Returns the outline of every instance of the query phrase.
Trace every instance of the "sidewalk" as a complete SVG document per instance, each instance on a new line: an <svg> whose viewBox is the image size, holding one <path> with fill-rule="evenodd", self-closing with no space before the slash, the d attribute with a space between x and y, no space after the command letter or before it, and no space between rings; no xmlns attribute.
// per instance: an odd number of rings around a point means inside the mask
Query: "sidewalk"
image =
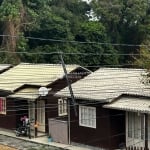
<svg viewBox="0 0 150 150"><path fill-rule="evenodd" d="M21 139L27 141L36 143L44 145L47 145L59 148L61 148L69 150L91 150L86 148L75 146L69 145L53 142L48 142L47 136L45 136L34 138L29 139L28 137L16 137L15 132L11 131L3 130L5 129L0 129L0 134L3 135L4 135L18 139Z"/></svg>

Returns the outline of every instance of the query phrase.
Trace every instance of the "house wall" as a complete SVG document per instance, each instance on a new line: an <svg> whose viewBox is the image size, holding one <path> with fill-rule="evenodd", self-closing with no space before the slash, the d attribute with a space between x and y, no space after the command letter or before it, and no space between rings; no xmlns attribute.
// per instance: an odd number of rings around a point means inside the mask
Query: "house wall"
<svg viewBox="0 0 150 150"><path fill-rule="evenodd" d="M45 121L46 127L46 131L48 134L48 119L51 118L58 118L59 120L58 111L58 99L61 97L57 97L53 95L58 92L60 90L66 87L67 87L67 85L66 78L61 78L63 79L59 79L48 86L48 88L51 88L51 90L46 100L46 123ZM70 83L73 83L83 78L89 74L91 73L86 70L81 69L83 68L79 68L73 71L68 75L68 80L69 78ZM63 117L59 117L63 120L65 120L67 119Z"/></svg>
<svg viewBox="0 0 150 150"><path fill-rule="evenodd" d="M21 101L13 99L11 99L7 98L6 103L6 107L7 111L6 115L0 115L0 128L11 129L16 129L18 125L22 123L21 121L20 123L20 118L24 116L28 116L28 112L27 101L22 101L21 99Z"/></svg>
<svg viewBox="0 0 150 150"><path fill-rule="evenodd" d="M100 148L113 149L119 148L119 144L121 143L125 143L125 119L124 112L120 111L115 111L102 108L102 105L100 104L92 104L88 105L85 106L87 106L96 107L96 129L87 127L79 126L79 108L77 105L78 116L75 117L75 115L73 107L71 107L70 118L71 118L70 127L71 142L73 142L88 145L98 147ZM89 102L87 101L83 102L82 103L86 104Z"/></svg>
<svg viewBox="0 0 150 150"><path fill-rule="evenodd" d="M7 100L6 103L7 111L6 115L4 115L0 114L0 128L11 129L17 128L16 127L16 112L14 111L9 111L15 108L15 105L13 101L11 101Z"/></svg>
<svg viewBox="0 0 150 150"><path fill-rule="evenodd" d="M117 147L122 148L120 147L125 146L126 141L124 140L126 140L125 129L125 113L124 111L114 110L109 110L110 127L110 132L111 130L110 135L111 147L114 148L119 148Z"/></svg>

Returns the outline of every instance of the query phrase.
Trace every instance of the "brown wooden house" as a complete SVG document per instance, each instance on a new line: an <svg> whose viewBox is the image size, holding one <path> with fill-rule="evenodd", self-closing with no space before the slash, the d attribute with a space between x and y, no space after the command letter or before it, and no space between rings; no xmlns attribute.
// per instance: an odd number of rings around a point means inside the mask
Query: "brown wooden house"
<svg viewBox="0 0 150 150"><path fill-rule="evenodd" d="M149 94L149 91L142 82L143 80L142 74L146 73L144 70L140 69L113 68L101 68L83 79L72 84L72 88L74 93L76 109L79 115L75 116L74 108L72 104L70 104L71 99L68 91L66 88L60 91L55 95L58 97L67 98L68 100L68 132L68 141L72 144L78 145L82 145L91 149L119 149L124 148L128 145L126 133L127 129L126 122L127 121L126 116L126 111L123 109L121 109L121 103L117 109L117 105L111 108L111 102L117 103L118 100L123 98L124 95L136 95ZM61 141L58 137L55 137L55 133L52 132L54 139ZM132 98L127 100L132 102Z"/></svg>
<svg viewBox="0 0 150 150"><path fill-rule="evenodd" d="M104 105L103 107L112 110L119 110L125 113L125 123L126 129L125 127L126 143L126 148L130 150L131 149L137 150L140 149L150 149L150 140L149 142L150 134L150 107L149 109L150 103L150 97L149 93L146 97L145 92L144 96L136 95L127 94L129 95L123 95L109 104Z"/></svg>
<svg viewBox="0 0 150 150"><path fill-rule="evenodd" d="M29 117L29 119L33 121L32 127L34 128L35 124L37 124L37 128L38 132L48 133L48 118L54 117L58 117L58 105L56 100L53 96L56 92L63 88L67 86L67 83L64 74L62 66L59 64L23 64L23 63L16 66L11 69L0 75L0 95L1 99L0 122L0 128L11 129L15 129L19 123L21 117L25 116ZM66 67L71 84L72 83L78 80L91 73L90 71L80 66L74 65L66 65ZM39 93L39 88L43 87L47 89L47 95L43 95Z"/></svg>

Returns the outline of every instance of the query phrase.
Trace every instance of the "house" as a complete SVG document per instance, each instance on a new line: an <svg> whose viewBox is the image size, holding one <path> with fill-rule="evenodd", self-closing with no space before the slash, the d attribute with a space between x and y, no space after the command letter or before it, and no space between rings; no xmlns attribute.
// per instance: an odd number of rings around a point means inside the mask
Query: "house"
<svg viewBox="0 0 150 150"><path fill-rule="evenodd" d="M36 126L39 133L41 132L46 133L48 132L48 118L53 117L58 117L57 105L58 107L57 101L53 98L53 94L59 90L67 86L67 84L62 66L61 64L31 64L21 63L0 75L0 113L0 128L11 129L15 129L19 123L21 117L25 116L29 117L29 119L33 121L32 128ZM91 73L91 71L80 66L74 65L65 65L68 73L68 77L71 84L72 83L78 80ZM37 137L37 131L35 135Z"/></svg>
<svg viewBox="0 0 150 150"><path fill-rule="evenodd" d="M126 128L125 132L126 138L126 148L129 149L136 149L134 150L141 149L146 149L148 150L150 147L150 141L148 140L150 137L150 96L126 95L121 96L121 97L109 104L104 105L105 108L117 110L122 110L125 114L125 119L126 125L125 123Z"/></svg>
<svg viewBox="0 0 150 150"><path fill-rule="evenodd" d="M124 147L133 148L137 145L142 148L147 141L143 140L149 136L147 128L148 121L146 119L148 116L143 117L145 113L149 113L148 109L150 105L150 94L148 85L143 84L145 81L144 74L145 76L145 70L139 69L115 68L101 68L77 82L72 84L72 87L75 99L75 104L78 114L79 115L75 116L74 109L73 105L70 105L70 95L67 89L65 88L57 93L55 95L64 99L68 98L68 123L68 129L69 140L71 144L80 145L94 149L118 149ZM140 137L137 141L135 137ZM135 133L134 130L136 127L137 131ZM146 122L143 124L144 118Z"/></svg>

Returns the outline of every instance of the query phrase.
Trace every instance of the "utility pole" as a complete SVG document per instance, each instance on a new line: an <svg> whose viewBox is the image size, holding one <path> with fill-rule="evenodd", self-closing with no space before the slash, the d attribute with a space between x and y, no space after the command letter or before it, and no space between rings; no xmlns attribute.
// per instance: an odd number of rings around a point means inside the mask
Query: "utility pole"
<svg viewBox="0 0 150 150"><path fill-rule="evenodd" d="M65 64L63 59L62 52L59 52L62 65L65 75L65 76L69 90L71 96L72 102L72 103L74 107L75 116L77 116L77 112L75 100L73 92L71 85L71 83L69 81L66 68Z"/></svg>
<svg viewBox="0 0 150 150"><path fill-rule="evenodd" d="M69 81L67 73L67 70L63 59L62 52L58 53L60 54L61 63L65 74L65 76L69 90L71 96L72 102L74 108L75 116L77 116L77 112L75 100L72 88L71 83ZM68 107L67 105L68 113L68 142L70 145L71 140L70 139L70 108L71 104L69 100L67 100Z"/></svg>

